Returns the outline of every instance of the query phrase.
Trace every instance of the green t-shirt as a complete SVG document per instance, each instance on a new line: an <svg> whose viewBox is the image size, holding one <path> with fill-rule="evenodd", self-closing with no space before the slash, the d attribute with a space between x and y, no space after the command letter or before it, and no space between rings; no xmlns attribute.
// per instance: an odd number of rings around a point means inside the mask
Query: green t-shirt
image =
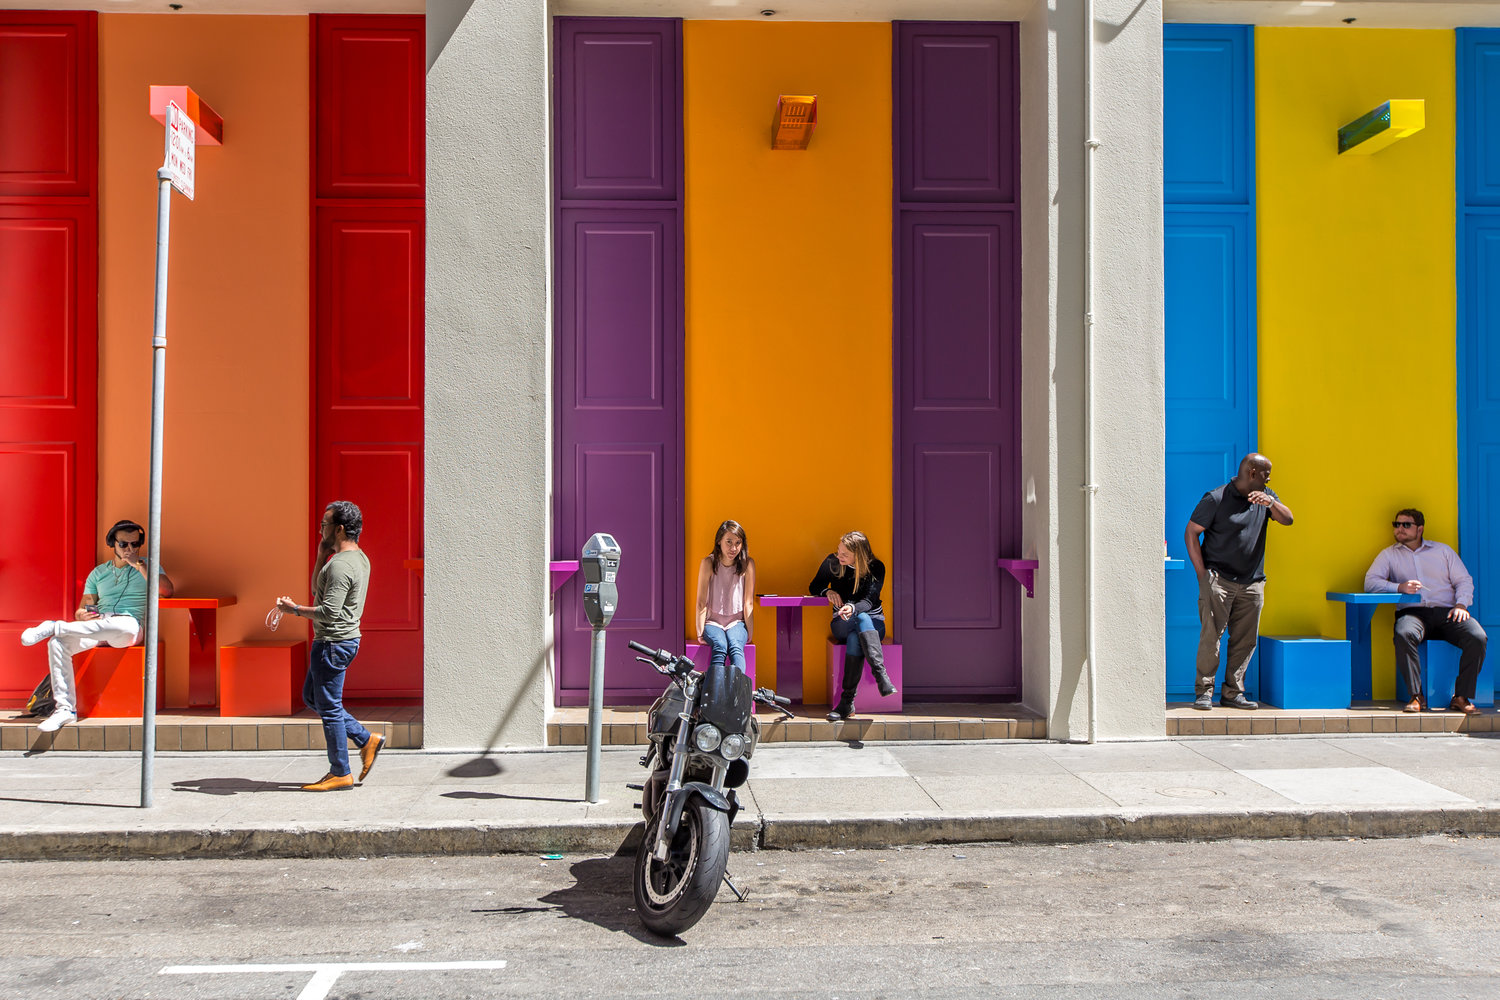
<svg viewBox="0 0 1500 1000"><path fill-rule="evenodd" d="M146 620L147 582L142 573L131 566L117 567L109 560L95 567L86 580L85 593L97 596L100 614L129 614L144 626Z"/></svg>
<svg viewBox="0 0 1500 1000"><path fill-rule="evenodd" d="M362 551L357 549L335 553L320 570L315 581L312 619L314 628L314 638L326 641L340 641L359 638L361 634L359 627L370 575L370 562Z"/></svg>

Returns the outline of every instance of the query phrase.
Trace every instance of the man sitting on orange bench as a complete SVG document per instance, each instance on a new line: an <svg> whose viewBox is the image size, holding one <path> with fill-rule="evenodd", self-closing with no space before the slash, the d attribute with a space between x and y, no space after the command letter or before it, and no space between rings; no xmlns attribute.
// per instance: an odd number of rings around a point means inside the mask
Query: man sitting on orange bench
<svg viewBox="0 0 1500 1000"><path fill-rule="evenodd" d="M22 644L29 646L47 640L55 711L37 727L44 732L52 732L77 719L72 656L102 644L118 648L130 646L141 641L148 591L147 563L142 548L146 538L144 528L131 520L121 520L111 527L105 538L113 557L95 567L87 579L82 600L73 621L49 620L21 632ZM159 574L160 597L171 597L174 587L164 572Z"/></svg>

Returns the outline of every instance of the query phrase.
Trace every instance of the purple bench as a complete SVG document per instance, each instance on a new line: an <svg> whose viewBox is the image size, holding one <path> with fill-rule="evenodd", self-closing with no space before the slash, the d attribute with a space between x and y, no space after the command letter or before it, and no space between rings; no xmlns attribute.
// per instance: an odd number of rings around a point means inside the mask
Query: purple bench
<svg viewBox="0 0 1500 1000"><path fill-rule="evenodd" d="M886 670L897 691L890 696L881 696L867 664L856 689L855 706L858 712L874 714L900 714L903 708L902 695L904 684L902 665L902 649L900 645L888 640L882 643ZM829 638L826 645L826 665L830 706L835 703L841 693L846 651L845 644Z"/></svg>
<svg viewBox="0 0 1500 1000"><path fill-rule="evenodd" d="M711 661L711 648L705 643L689 642L686 646L685 654L700 671L708 671ZM755 645L751 643L745 646L745 661L746 673L754 688L756 681L756 658Z"/></svg>

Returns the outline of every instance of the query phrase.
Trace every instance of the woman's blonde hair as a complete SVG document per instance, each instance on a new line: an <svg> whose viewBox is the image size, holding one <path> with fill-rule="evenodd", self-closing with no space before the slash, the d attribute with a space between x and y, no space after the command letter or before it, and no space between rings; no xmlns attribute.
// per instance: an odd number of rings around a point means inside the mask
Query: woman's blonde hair
<svg viewBox="0 0 1500 1000"><path fill-rule="evenodd" d="M856 588L870 573L870 565L875 558L867 536L860 531L851 531L841 537L840 543L851 552L854 558L853 568ZM842 577L850 567L840 566L839 576Z"/></svg>

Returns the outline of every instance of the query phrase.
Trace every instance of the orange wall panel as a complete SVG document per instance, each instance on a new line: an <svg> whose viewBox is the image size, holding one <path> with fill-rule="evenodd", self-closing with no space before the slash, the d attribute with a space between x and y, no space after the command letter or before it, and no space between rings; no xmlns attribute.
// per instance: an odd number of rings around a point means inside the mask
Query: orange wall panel
<svg viewBox="0 0 1500 1000"><path fill-rule="evenodd" d="M196 201L172 195L162 538L163 562L182 594L234 594L240 604L219 614L219 643L266 637L262 618L280 593L305 594L312 541L309 502L309 31L305 17L104 14L99 17L101 110L99 519L102 528L123 516L146 522L149 460L156 172L163 159L163 128L148 116L149 84L185 84L225 118L224 145L197 150ZM163 612L169 703L182 703L186 693L186 611ZM306 623L286 619L281 630L301 639Z"/></svg>
<svg viewBox="0 0 1500 1000"><path fill-rule="evenodd" d="M847 530L864 530L888 565L893 547L891 465L891 27L886 23L688 21L684 23L684 112L686 201L686 558L688 621L693 621L697 567L723 518L736 518L746 527L762 593L803 593L819 562ZM770 122L779 94L818 94L818 125L807 151L771 151ZM805 697L812 702L824 695L823 647L827 614L810 609L805 616ZM762 677L770 684L775 657L774 612L758 610L755 638ZM887 585L887 621L894 620Z"/></svg>

